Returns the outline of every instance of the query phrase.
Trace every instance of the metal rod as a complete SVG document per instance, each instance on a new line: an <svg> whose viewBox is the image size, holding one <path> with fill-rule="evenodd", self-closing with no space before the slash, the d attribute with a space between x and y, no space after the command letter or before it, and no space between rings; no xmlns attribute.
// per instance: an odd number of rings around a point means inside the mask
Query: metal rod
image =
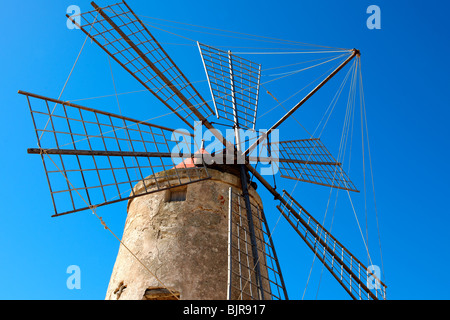
<svg viewBox="0 0 450 320"><path fill-rule="evenodd" d="M254 268L257 284L259 291L261 300L264 300L264 293L260 267L258 255L258 251L255 233L254 227L254 223L252 214L251 205L249 197L247 180L246 175L245 164L239 165L242 190L243 196L245 203L248 223L251 243L252 247L252 253Z"/></svg>
<svg viewBox="0 0 450 320"><path fill-rule="evenodd" d="M191 103L170 81L145 55L111 19L95 2L91 2L91 4L99 13L119 34L130 46L148 65L163 81L189 109L202 123L208 129L212 132L225 147L234 149L234 146L224 138L220 132L214 128L211 124ZM174 110L167 103L162 100L173 112ZM126 3L124 2L128 9L134 14ZM96 41L106 52L108 51ZM161 100L160 97L150 90L157 97ZM152 39L156 42L156 40L152 35ZM188 123L188 124L192 129L194 127ZM173 62L170 58L166 53L166 56ZM119 60L113 56L117 62ZM173 65L179 70L175 64ZM148 31L145 26L143 27ZM164 54L166 52L163 49ZM159 46L161 49L163 48Z"/></svg>
<svg viewBox="0 0 450 320"><path fill-rule="evenodd" d="M231 300L231 284L232 278L231 280L232 274L232 204L232 189L230 186L229 191L229 199L228 220L228 267L227 288L227 300Z"/></svg>
<svg viewBox="0 0 450 320"><path fill-rule="evenodd" d="M232 59L231 51L228 51L228 58L230 74L230 78L231 94L233 109L234 126L236 145L236 149L239 156L241 153L241 146L239 128L239 122L237 112L236 100L235 89Z"/></svg>
<svg viewBox="0 0 450 320"><path fill-rule="evenodd" d="M352 60L355 56L360 54L359 50L353 49L351 55L326 78L319 84L307 95L290 110L279 120L263 135L251 146L245 151L244 155L248 155L258 144L262 140L268 135L275 129L279 126L288 118L300 107L308 100L321 88L343 68L346 64Z"/></svg>
<svg viewBox="0 0 450 320"><path fill-rule="evenodd" d="M305 182L317 185L326 186L330 186L336 189L346 190L351 191L358 193L360 193L360 191L359 190L350 188L344 187L337 185L322 183L314 181L304 179L293 177L288 176L281 174L280 176L283 178L299 181Z"/></svg>
<svg viewBox="0 0 450 320"><path fill-rule="evenodd" d="M115 114L108 112L95 109L83 106L66 101L64 101L32 93L20 90L19 89L18 93L26 96L48 101L63 105L64 106L68 106L96 113L114 117L141 124L161 129L179 133L193 137L195 136L190 133L186 133L186 131L177 130L158 125L153 124L143 121L138 120L124 116Z"/></svg>
<svg viewBox="0 0 450 320"><path fill-rule="evenodd" d="M268 162L273 161L277 162L290 163L308 164L315 165L326 165L341 166L342 164L338 162L331 162L313 161L294 159L273 158L271 157L253 157L251 156L247 158L249 159L247 160L251 161Z"/></svg>
<svg viewBox="0 0 450 320"><path fill-rule="evenodd" d="M46 154L69 155L76 155L99 156L119 156L142 157L162 157L166 158L169 157L184 158L176 153L162 152L140 152L118 151L89 150L69 149L52 149L34 148L30 148L26 150L28 154Z"/></svg>
<svg viewBox="0 0 450 320"><path fill-rule="evenodd" d="M118 156L141 157L149 157L172 158L187 158L177 153L165 152L152 152L144 151L146 152L130 151L116 151L94 150L68 149L58 149L32 148L28 148L27 151L28 154L37 154L72 155L101 156ZM340 163L319 162L313 161L295 160L279 159L267 157L249 157L249 161L271 161L288 162L305 164L322 165L340 165ZM193 154L192 157L201 159L204 156L201 154ZM284 178L290 178L289 176Z"/></svg>
<svg viewBox="0 0 450 320"><path fill-rule="evenodd" d="M205 72L208 82L208 83L210 90L212 96L213 94L213 90L211 85L211 81L209 77L209 73L208 73L204 58L203 57L202 50L199 42L197 40L197 45L199 49L201 58L202 58L202 61ZM220 119L219 114L215 99L213 99L213 102L216 114L217 119Z"/></svg>
<svg viewBox="0 0 450 320"><path fill-rule="evenodd" d="M179 99L199 118L204 118L200 113L190 102L172 83L150 60L136 45L117 25L95 2L91 2L91 4L96 10L114 29L127 43L138 55L152 70L175 94ZM168 105L167 103L164 104Z"/></svg>
<svg viewBox="0 0 450 320"><path fill-rule="evenodd" d="M250 165L248 163L246 166L253 175L274 195L275 199L280 201L299 222L303 224L306 230L315 236L322 245L335 259L348 273L356 278L357 277L353 272L335 252L324 242L302 217L300 217L284 198ZM367 286L358 279L358 280L365 292L366 292L374 299L378 299L367 287ZM336 277L335 277L345 289L348 293L348 288ZM346 251L350 256L354 256L350 252L341 245L342 249ZM312 247L311 247L314 252L319 259L323 262L321 258ZM308 214L311 218L318 225L320 225L313 217ZM325 264L324 264L331 273L335 276L330 268ZM336 240L340 244L335 238L328 233L332 239ZM299 207L302 208L296 201L292 198ZM299 235L303 238L302 234L298 232ZM355 257L353 258L359 262L359 260ZM288 219L289 223L291 221ZM354 296L351 294L352 298ZM303 209L305 212L307 211ZM325 229L321 226L325 231Z"/></svg>
<svg viewBox="0 0 450 320"><path fill-rule="evenodd" d="M201 100L204 104L211 112L213 111L206 101L203 98L193 85L190 82L184 74L175 63L172 59L167 53L164 49L159 43L153 36L145 25L134 12L128 4L123 0L122 1L122 3L126 6L129 11L136 19L141 25L145 31L149 34L153 41L157 44L159 48L165 55L175 68L189 85L195 93Z"/></svg>
<svg viewBox="0 0 450 320"><path fill-rule="evenodd" d="M261 216L266 229L269 234L268 239L270 245L272 249L273 258L274 258L277 268L279 272L278 274L281 284L282 289L286 300L289 300L288 295L285 284L284 279L282 275L281 269L277 255L275 250L275 246L273 242L272 235L271 233L263 210L261 210Z"/></svg>

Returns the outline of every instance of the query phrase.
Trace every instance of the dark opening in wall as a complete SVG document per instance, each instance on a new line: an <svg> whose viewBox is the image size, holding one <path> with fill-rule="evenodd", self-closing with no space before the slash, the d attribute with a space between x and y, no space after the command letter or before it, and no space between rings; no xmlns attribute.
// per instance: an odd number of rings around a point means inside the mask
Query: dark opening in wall
<svg viewBox="0 0 450 320"><path fill-rule="evenodd" d="M172 289L170 290L166 288L147 288L144 294L143 300L179 300L180 298L180 293L177 291Z"/></svg>
<svg viewBox="0 0 450 320"><path fill-rule="evenodd" d="M186 186L182 187L181 187L170 189L167 191L166 202L173 202L180 201L184 201L186 200L187 188Z"/></svg>

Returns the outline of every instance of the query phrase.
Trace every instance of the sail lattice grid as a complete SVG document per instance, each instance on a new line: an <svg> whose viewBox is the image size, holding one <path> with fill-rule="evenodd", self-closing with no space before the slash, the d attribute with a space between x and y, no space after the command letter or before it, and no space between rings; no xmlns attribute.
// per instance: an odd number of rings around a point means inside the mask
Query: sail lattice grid
<svg viewBox="0 0 450 320"><path fill-rule="evenodd" d="M220 119L224 119L242 128L255 130L261 72L261 66L249 60L242 58L231 53L220 50L204 44L198 43L213 99L217 117Z"/></svg>
<svg viewBox="0 0 450 320"><path fill-rule="evenodd" d="M307 182L320 185L329 186L335 188L358 192L355 186L343 170L341 164L336 161L331 154L320 140L316 138L298 140L274 142L273 141L271 147L276 149L279 155L279 159L278 163L281 177Z"/></svg>
<svg viewBox="0 0 450 320"><path fill-rule="evenodd" d="M93 10L80 15L81 19L80 28L107 53L165 105L177 115L188 127L193 128L193 123L199 119L192 111L198 112L205 118L213 114L214 112L153 36L142 22L131 10L126 3L122 2Z"/></svg>
<svg viewBox="0 0 450 320"><path fill-rule="evenodd" d="M363 264L351 253L333 236L287 192L283 190L283 204L277 208L298 234L313 251L316 256L350 295L354 299L365 300L363 299L371 300L386 299L386 285L379 279Z"/></svg>
<svg viewBox="0 0 450 320"><path fill-rule="evenodd" d="M251 211L253 223L253 228L250 227L244 200L243 196L237 193L230 187L229 194L229 267L228 296L230 300L282 300L287 299L287 293L272 238L263 210L254 204L251 204ZM252 230L257 243L254 246L251 241ZM257 258L252 252L256 246Z"/></svg>
<svg viewBox="0 0 450 320"><path fill-rule="evenodd" d="M24 92L27 97L38 141L38 151L41 155L55 210L55 216L93 208L174 187L208 179L209 175L203 164L190 167L183 166L182 150L192 150L192 135L186 132L155 125L110 113ZM186 137L179 140L180 136Z"/></svg>

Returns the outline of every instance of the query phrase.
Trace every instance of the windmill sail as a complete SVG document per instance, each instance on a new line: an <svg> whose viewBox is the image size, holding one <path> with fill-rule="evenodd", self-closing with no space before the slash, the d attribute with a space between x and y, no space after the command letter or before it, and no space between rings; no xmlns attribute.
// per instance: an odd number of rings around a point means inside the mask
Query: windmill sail
<svg viewBox="0 0 450 320"><path fill-rule="evenodd" d="M98 45L135 78L147 89L192 129L194 121L201 120L215 113L201 96L145 26L124 1L101 8L92 2L95 10L89 11L80 15L80 28ZM68 17L75 23L74 18Z"/></svg>
<svg viewBox="0 0 450 320"><path fill-rule="evenodd" d="M334 188L352 191L359 192L342 168L340 163L337 162L319 139L304 139L302 140L272 142L270 146L278 152L279 156L278 160L281 177L307 182L320 185L329 186Z"/></svg>
<svg viewBox="0 0 450 320"><path fill-rule="evenodd" d="M262 177L250 162L274 161L280 167L281 177L358 192L355 186L319 139L309 139L264 143L264 140L347 64L361 53L355 49L348 51L350 56L260 137L249 137L250 147L243 152L246 139L241 140L240 129L255 129L261 71L259 65L228 52L198 43L213 99L215 112L207 103L127 4L122 2L100 8L92 1L93 10L79 15L79 21L73 16L66 16L133 77L192 129L195 121L200 121L226 148L213 153L221 159L231 157L234 164L238 164L242 190L242 195L229 190L229 262L228 297L242 299L288 299L287 294L272 239L263 210L250 202L247 177L249 171L281 204L277 208L297 233L313 251L316 256L350 295L354 299L386 299L386 286L342 245L293 198L284 191L283 196ZM55 99L19 91L26 96L34 124L38 148L27 149L29 153L41 155L56 216L86 210L211 178L202 159L205 149L197 147L197 153L192 156L185 150L194 151L191 144L192 135L186 131L172 129ZM207 119L214 114L233 125L236 143L230 143ZM251 152L261 145L266 157L256 156Z"/></svg>
<svg viewBox="0 0 450 320"><path fill-rule="evenodd" d="M125 117L25 92L19 92L27 97L38 141L38 148L28 150L29 153L41 154L55 210L54 216L75 212L133 198L138 196L210 178L205 167L201 165L182 167L172 159L182 157L181 153L188 155L192 147L190 143L192 137L189 133L151 124Z"/></svg>
<svg viewBox="0 0 450 320"><path fill-rule="evenodd" d="M253 218L253 231L255 234L258 257L254 262L253 260L252 247L249 223L246 213L245 202L243 196L230 188L229 191L229 257L228 299L248 300L253 299L279 300L288 298L286 289L273 242L263 210L255 205L251 203L251 210ZM259 266L260 272L256 272L255 264Z"/></svg>
<svg viewBox="0 0 450 320"><path fill-rule="evenodd" d="M277 206L278 209L298 234L314 252L317 257L349 294L354 299L386 299L386 286L337 240L289 194L283 190L283 206Z"/></svg>
<svg viewBox="0 0 450 320"><path fill-rule="evenodd" d="M199 48L208 80L215 107L217 118L224 119L242 128L249 129L255 129L261 71L261 66L249 60L242 58L231 53L220 50L204 44L198 43Z"/></svg>

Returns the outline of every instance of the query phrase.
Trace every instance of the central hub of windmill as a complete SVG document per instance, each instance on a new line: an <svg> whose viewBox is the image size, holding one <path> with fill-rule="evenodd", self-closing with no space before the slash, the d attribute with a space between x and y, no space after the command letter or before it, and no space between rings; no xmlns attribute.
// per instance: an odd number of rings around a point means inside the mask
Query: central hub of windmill
<svg viewBox="0 0 450 320"><path fill-rule="evenodd" d="M130 199L127 208L128 213L122 239L123 244L129 249L121 246L115 263L105 299L227 299L227 285L232 281L231 299L250 299L257 296L259 289L257 275L255 271L244 201L236 197L230 201L230 188L234 194L242 194L242 187L238 169L232 165L215 165L208 167L209 179ZM142 181L135 186L134 191L137 195L146 189L157 188L156 184L171 184L172 171L168 170L147 178L145 189ZM264 249L260 240L258 250L260 254L259 271L262 275L261 290L269 297L270 289L264 255ZM249 199L254 212L262 211L262 201L251 183L248 188ZM231 213L231 222L232 263L235 267L231 280L228 276L229 221ZM261 221L255 218L254 223L256 238L263 239ZM179 175L189 175L188 170L178 170ZM129 251L134 252L136 257L132 256Z"/></svg>

